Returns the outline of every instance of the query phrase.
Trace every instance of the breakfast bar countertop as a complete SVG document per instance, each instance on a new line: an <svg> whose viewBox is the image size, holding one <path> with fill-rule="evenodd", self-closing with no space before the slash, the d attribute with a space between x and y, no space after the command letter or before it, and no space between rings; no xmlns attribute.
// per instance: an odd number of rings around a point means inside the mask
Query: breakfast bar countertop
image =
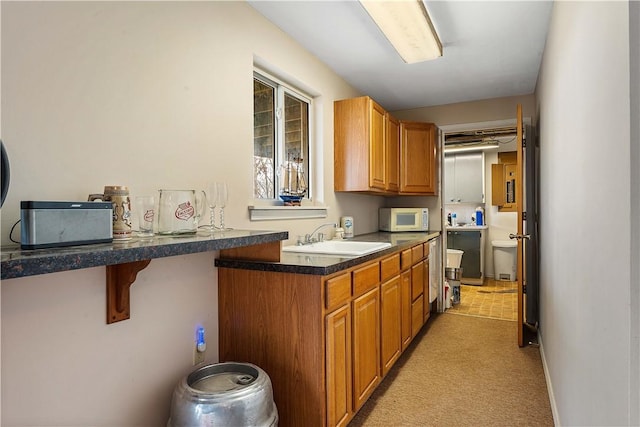
<svg viewBox="0 0 640 427"><path fill-rule="evenodd" d="M419 243L428 241L440 235L441 231L428 231L424 232L406 232L400 233L378 232L360 235L348 240L372 242L387 242L392 245L385 249L362 256L348 256L326 255L307 253L301 253L281 252L281 258L279 262L220 258L215 260L216 267L290 273L317 275L329 275L397 251L409 248Z"/></svg>
<svg viewBox="0 0 640 427"><path fill-rule="evenodd" d="M168 236L156 235L151 238L134 238L126 241L109 243L30 250L21 250L18 245L2 247L1 254L1 280L93 267L122 264L164 257L235 248L285 240L289 237L287 231L226 230L222 232L204 233L176 236Z"/></svg>

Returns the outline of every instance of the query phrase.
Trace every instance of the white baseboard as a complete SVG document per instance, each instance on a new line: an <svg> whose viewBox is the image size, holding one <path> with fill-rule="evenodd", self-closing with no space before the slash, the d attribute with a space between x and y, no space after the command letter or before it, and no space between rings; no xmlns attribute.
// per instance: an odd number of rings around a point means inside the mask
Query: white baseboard
<svg viewBox="0 0 640 427"><path fill-rule="evenodd" d="M542 363L546 382L553 419L555 427L561 427L559 416L552 384L551 382L545 355L542 337L539 330L538 331L537 336Z"/></svg>

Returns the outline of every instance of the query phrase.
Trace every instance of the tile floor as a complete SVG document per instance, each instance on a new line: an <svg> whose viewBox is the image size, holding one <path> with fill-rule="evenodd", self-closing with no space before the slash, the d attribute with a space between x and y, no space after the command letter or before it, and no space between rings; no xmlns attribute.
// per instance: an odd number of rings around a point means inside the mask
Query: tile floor
<svg viewBox="0 0 640 427"><path fill-rule="evenodd" d="M447 310L448 313L465 315L515 321L517 320L517 282L505 281L497 281L491 278L486 278L483 286L460 285L460 303L453 306Z"/></svg>

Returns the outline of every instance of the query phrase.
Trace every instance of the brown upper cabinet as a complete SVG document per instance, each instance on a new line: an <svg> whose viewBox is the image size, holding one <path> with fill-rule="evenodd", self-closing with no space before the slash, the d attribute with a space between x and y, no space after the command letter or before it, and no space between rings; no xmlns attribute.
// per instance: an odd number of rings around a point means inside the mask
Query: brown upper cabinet
<svg viewBox="0 0 640 427"><path fill-rule="evenodd" d="M400 194L407 194L430 195L437 195L436 147L436 127L433 123L411 122L407 122L401 121L400 128L401 143L400 148Z"/></svg>
<svg viewBox="0 0 640 427"><path fill-rule="evenodd" d="M516 169L517 165L516 152L504 152L498 154L498 159L499 163L491 165L492 199L492 205L498 206L499 212L516 212L515 190L516 182Z"/></svg>
<svg viewBox="0 0 640 427"><path fill-rule="evenodd" d="M388 113L386 114L387 132L386 157L386 167L387 177L386 190L393 192L398 192L400 187L399 163L400 135L400 122Z"/></svg>
<svg viewBox="0 0 640 427"><path fill-rule="evenodd" d="M334 191L360 192L384 195L411 194L436 195L436 150L435 125L426 123L402 122L393 117L368 96L334 101Z"/></svg>

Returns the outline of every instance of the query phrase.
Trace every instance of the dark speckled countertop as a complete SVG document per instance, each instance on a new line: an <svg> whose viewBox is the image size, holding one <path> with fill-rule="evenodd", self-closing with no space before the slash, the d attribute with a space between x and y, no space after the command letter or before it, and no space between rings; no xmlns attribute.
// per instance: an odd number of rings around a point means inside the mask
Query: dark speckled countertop
<svg viewBox="0 0 640 427"><path fill-rule="evenodd" d="M216 259L215 263L216 267L253 270L318 275L327 275L350 268L385 255L414 246L416 244L430 240L440 235L440 231L432 232L411 232L397 233L379 232L356 236L351 240L377 242L389 242L392 246L386 249L362 256L336 256L298 253L282 252L280 262L252 261L228 259Z"/></svg>
<svg viewBox="0 0 640 427"><path fill-rule="evenodd" d="M144 239L136 238L123 242L33 250L21 250L18 245L1 248L1 280L106 265L112 265L157 258L226 249L284 240L288 239L288 232L273 231L230 230L212 234L177 236L156 236Z"/></svg>

